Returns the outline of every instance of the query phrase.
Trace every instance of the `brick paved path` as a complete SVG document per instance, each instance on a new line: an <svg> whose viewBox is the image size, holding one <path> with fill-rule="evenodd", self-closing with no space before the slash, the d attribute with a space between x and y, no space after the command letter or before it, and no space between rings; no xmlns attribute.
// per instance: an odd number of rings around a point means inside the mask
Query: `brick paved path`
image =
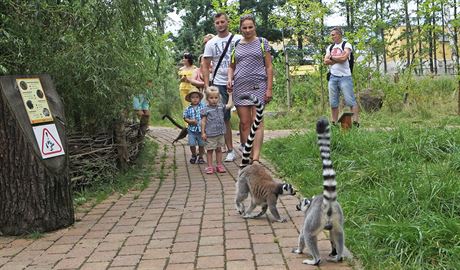
<svg viewBox="0 0 460 270"><path fill-rule="evenodd" d="M233 163L225 163L228 172L224 174L203 175L204 165L191 165L187 161L191 157L185 139L173 146L169 143L178 135L178 129L154 127L149 133L160 143L159 154L155 161L156 172L152 173L151 185L142 192L134 191L122 196L114 195L86 212L78 214L78 220L73 227L46 234L38 240L9 237L0 237L0 269L86 269L90 270L107 269L229 269L275 269L320 269L302 264L302 260L307 258L306 254L297 255L290 252L297 244L298 233L303 221L302 213L295 211L296 198L284 198L277 204L281 215L288 218L288 223L272 223L266 218L246 220L237 215L234 206L235 179L239 160ZM353 269L344 262L339 264L329 263L321 263L321 269ZM324 259L330 250L330 243L322 236L319 246ZM266 132L266 138L287 135L286 131Z"/></svg>

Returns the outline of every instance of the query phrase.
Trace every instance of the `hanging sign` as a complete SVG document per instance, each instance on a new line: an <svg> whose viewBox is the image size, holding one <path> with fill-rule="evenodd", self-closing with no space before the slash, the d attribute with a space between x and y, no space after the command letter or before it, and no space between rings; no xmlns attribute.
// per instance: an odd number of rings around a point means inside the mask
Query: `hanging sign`
<svg viewBox="0 0 460 270"><path fill-rule="evenodd" d="M33 124L41 123L52 122L53 120L45 94L39 78L17 78L16 82L27 112L29 117L30 123Z"/></svg>
<svg viewBox="0 0 460 270"><path fill-rule="evenodd" d="M37 142L43 159L64 155L64 150L57 130L55 124L48 124L46 125L34 126L33 129L35 136Z"/></svg>

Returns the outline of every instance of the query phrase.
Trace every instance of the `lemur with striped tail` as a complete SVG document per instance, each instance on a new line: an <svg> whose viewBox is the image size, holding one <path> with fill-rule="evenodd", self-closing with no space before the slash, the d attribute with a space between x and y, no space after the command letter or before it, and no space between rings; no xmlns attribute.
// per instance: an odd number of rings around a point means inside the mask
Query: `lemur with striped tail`
<svg viewBox="0 0 460 270"><path fill-rule="evenodd" d="M284 222L287 220L280 216L276 207L278 196L283 195L295 195L296 192L291 184L277 182L268 174L263 166L259 164L250 164L250 155L257 129L261 122L262 122L264 105L252 94L250 98L248 95L245 99L251 99L256 106L256 116L243 149L242 162L238 174L238 179L236 185L236 196L235 201L237 211L245 218L256 218L265 214L268 208L277 222ZM249 193L251 194L251 206L246 210L243 201L247 198ZM259 214L253 214L252 212L258 204L263 208Z"/></svg>
<svg viewBox="0 0 460 270"><path fill-rule="evenodd" d="M331 151L330 146L331 142L330 135L330 129L328 119L322 118L318 120L316 129L318 137L318 143L322 161L323 173L323 194L312 198L311 201L307 199L303 199L297 207L297 209L305 212L305 217L303 227L300 233L298 241L298 247L292 250L298 254L302 253L306 245L310 251L313 259L303 261L304 264L314 265L318 265L321 261L317 243L317 237L319 233L325 229L330 231L330 239L332 247L332 251L329 255L328 261L338 262L342 260L342 256L344 249L344 233L343 226L344 218L342 209L337 200L336 183L336 176L330 156Z"/></svg>

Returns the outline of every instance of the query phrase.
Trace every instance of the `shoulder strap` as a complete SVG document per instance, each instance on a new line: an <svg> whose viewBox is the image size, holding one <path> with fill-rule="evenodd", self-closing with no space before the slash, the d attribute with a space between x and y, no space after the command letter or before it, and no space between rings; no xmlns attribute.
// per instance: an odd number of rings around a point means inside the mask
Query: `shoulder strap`
<svg viewBox="0 0 460 270"><path fill-rule="evenodd" d="M236 41L231 54L231 63L235 63L235 52L236 48L240 41L241 40L238 40Z"/></svg>
<svg viewBox="0 0 460 270"><path fill-rule="evenodd" d="M335 44L330 44L329 47L329 52L331 53L333 48Z"/></svg>
<svg viewBox="0 0 460 270"><path fill-rule="evenodd" d="M221 55L215 69L214 70L214 75L217 74L217 71L227 51L229 47L233 37L234 37L234 34L232 34L229 39L224 50Z"/></svg>
<svg viewBox="0 0 460 270"><path fill-rule="evenodd" d="M262 37L259 37L259 39L261 47L262 55L264 65L265 67L265 50L264 41Z"/></svg>

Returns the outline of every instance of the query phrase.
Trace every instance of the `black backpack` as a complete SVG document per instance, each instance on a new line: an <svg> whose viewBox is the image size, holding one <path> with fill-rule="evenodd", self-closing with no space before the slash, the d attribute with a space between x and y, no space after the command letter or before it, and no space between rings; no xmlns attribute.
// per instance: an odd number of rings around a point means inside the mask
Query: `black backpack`
<svg viewBox="0 0 460 270"><path fill-rule="evenodd" d="M350 70L352 72L353 72L354 60L354 56L353 51L352 49L348 59ZM346 41L343 41L341 45L342 49L343 52L345 48ZM333 48L335 44L331 44L329 47L330 54L332 52L332 48Z"/></svg>

